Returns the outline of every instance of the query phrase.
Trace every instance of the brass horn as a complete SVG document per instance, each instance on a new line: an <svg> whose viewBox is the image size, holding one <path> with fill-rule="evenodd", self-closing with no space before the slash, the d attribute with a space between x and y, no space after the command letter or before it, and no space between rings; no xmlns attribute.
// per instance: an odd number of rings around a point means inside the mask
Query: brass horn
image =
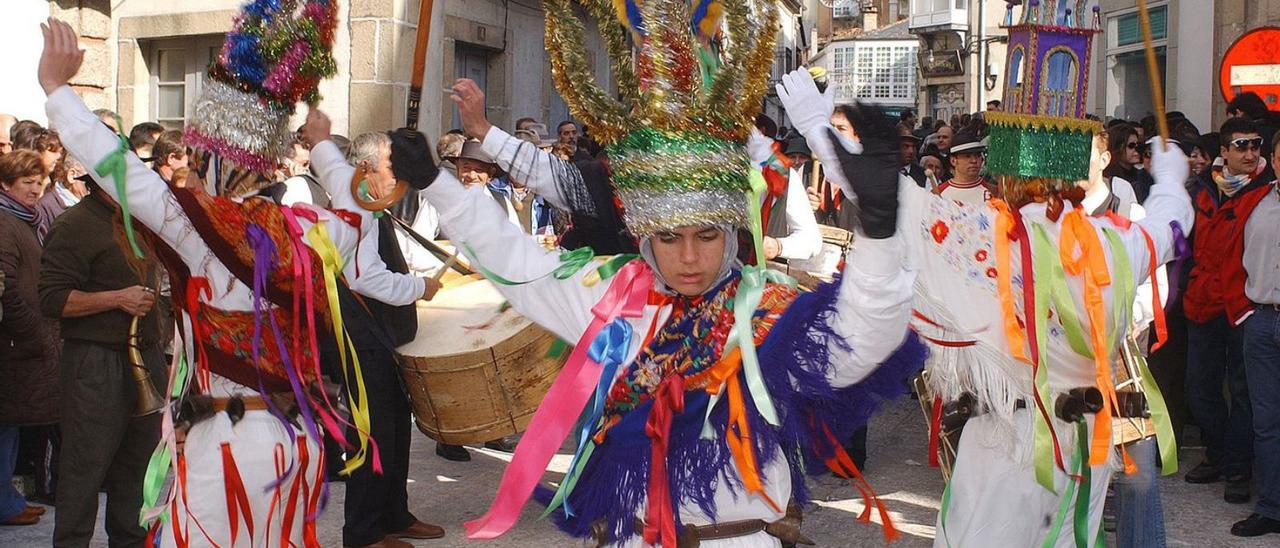
<svg viewBox="0 0 1280 548"><path fill-rule="evenodd" d="M165 405L165 401L152 382L149 371L144 363L141 353L138 331L140 316L134 316L130 325L128 336L127 347L128 360L134 380L137 386L137 398L133 417L141 417L161 411Z"/></svg>

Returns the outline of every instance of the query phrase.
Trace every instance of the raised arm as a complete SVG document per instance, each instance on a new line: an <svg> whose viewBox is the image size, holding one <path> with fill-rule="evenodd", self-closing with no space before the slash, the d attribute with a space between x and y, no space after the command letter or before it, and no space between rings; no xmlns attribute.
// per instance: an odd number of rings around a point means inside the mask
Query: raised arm
<svg viewBox="0 0 1280 548"><path fill-rule="evenodd" d="M482 187L466 189L450 173L442 172L424 194L440 213L441 228L458 247L460 252L467 254L504 295L520 313L567 341L577 341L591 320L591 309L607 289L608 283L599 283L589 287L582 283L584 277L595 265L589 265L563 280L549 274L561 265L558 252L545 250L513 223L508 222L504 212ZM493 275L516 284L509 284L497 280Z"/></svg>
<svg viewBox="0 0 1280 548"><path fill-rule="evenodd" d="M78 47L75 31L65 23L51 17L43 27L44 47L39 64L39 80L48 97L46 109L51 126L59 131L63 146L76 158L90 168L89 173L102 189L119 203L128 205L132 215L178 252L187 265L198 265L209 255L209 251L159 175L144 165L134 153L122 149L120 137L107 128L84 104L80 97L66 84L79 68L84 54ZM114 171L98 172L96 166L113 155L120 155L118 159L123 165L124 181L118 181ZM117 182L125 183L123 199L117 188Z"/></svg>
<svg viewBox="0 0 1280 548"><path fill-rule="evenodd" d="M1149 142L1153 153L1151 170L1154 182L1147 199L1142 205L1147 216L1138 222L1152 238L1156 254L1156 264L1163 264L1173 259L1173 243L1174 237L1171 223L1176 222L1185 236L1190 234L1194 220L1194 211L1191 199L1186 190L1185 183L1189 175L1188 159L1177 145L1160 146L1159 138L1154 138ZM1142 281L1147 275L1148 254L1143 236L1131 234L1131 239L1138 239L1137 244L1128 246L1135 260L1133 264L1135 272L1141 271L1138 281ZM1135 248L1140 248L1140 255L1134 254Z"/></svg>
<svg viewBox="0 0 1280 548"><path fill-rule="evenodd" d="M596 213L593 201L585 186L581 172L574 163L560 159L529 142L516 138L488 122L485 112L485 96L473 80L464 78L458 80L453 87L453 98L458 107L464 129L469 136L482 141L482 150L514 180L522 183L531 191L556 207L576 214L594 217Z"/></svg>

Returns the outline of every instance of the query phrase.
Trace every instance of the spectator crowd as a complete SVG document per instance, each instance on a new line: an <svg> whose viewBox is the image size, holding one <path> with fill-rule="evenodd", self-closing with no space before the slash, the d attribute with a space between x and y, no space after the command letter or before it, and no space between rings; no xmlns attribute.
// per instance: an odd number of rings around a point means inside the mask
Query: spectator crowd
<svg viewBox="0 0 1280 548"><path fill-rule="evenodd" d="M84 546L93 534L99 489L107 491L106 524L113 545L141 545L146 533L138 526L144 468L159 435L157 415L134 416L141 389L133 379L133 367L145 368L156 388L164 390L173 337L170 295L158 263L132 254L120 206L96 188L86 165L65 153L56 130L0 113L0 459L0 525L37 524L49 505L57 505L54 546ZM1250 536L1280 532L1280 366L1280 203L1275 170L1280 161L1280 123L1257 95L1246 93L1229 103L1226 123L1205 133L1177 111L1166 115L1171 138L1189 156L1192 176L1185 182L1196 208L1196 221L1179 261L1169 264L1159 292L1164 303L1135 303L1134 335L1145 342L1153 308L1164 307L1171 342L1150 354L1151 369L1168 403L1179 444L1188 442L1194 423L1205 459L1184 475L1187 483L1218 485L1226 501L1242 505L1256 500L1256 511L1231 527L1232 534ZM608 185L606 156L587 129L570 120L549 127L530 117L518 119L508 134L484 121L482 105L459 103L464 126L441 135L434 149L443 166L468 187L481 187L507 212L507 220L549 249L589 247L601 254L637 252ZM835 240L823 237L819 224L854 233L856 205L823 175L803 137L762 114L755 122L764 144L781 152L763 204L766 260L809 266ZM919 119L908 109L899 116L901 174L921 187L960 202L977 203L1001 196L1000 184L987 176L985 113ZM1106 120L1105 187L1083 188L1079 205L1092 214L1139 218L1151 184L1149 140L1158 133L1155 117ZM1161 505L1152 474L1116 481L1111 522L1121 546L1163 546ZM444 241L437 211L415 190L390 210L410 228L390 228L409 272L432 277L447 265L413 236ZM301 128L262 198L287 206L304 202L327 208L331 202L310 162L317 136ZM552 175L519 166L528 146L544 152L582 177L597 216L576 218L528 189L526 178ZM127 130L127 145L172 188L188 187L188 155L180 132L146 121ZM381 194L380 184L394 185L389 134L378 130L353 137L328 135L350 164L366 171L366 193ZM856 141L850 106L838 106L830 122L847 139ZM846 441L858 467L866 467L865 430ZM469 460L466 447L438 444L436 454L451 460ZM116 113L96 111L102 123L118 133L125 129ZM484 444L493 450L512 451L515 440L501 439ZM336 481L340 450L333 446L329 476ZM1135 458L1155 462L1155 451L1134 449ZM26 493L14 489L16 475Z"/></svg>

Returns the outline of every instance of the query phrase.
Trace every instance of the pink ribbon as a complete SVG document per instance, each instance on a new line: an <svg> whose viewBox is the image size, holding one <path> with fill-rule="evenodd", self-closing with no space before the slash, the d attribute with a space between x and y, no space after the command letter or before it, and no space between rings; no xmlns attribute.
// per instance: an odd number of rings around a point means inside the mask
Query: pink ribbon
<svg viewBox="0 0 1280 548"><path fill-rule="evenodd" d="M523 437L505 471L494 501L485 515L464 524L469 539L493 539L508 531L517 521L524 504L528 500L550 461L568 436L599 380L601 365L590 360L588 354L590 344L606 324L619 317L640 317L653 286L654 276L647 264L642 261L632 261L619 270L605 295L592 309L594 317L575 347L567 362L535 413L527 429L532 434Z"/></svg>

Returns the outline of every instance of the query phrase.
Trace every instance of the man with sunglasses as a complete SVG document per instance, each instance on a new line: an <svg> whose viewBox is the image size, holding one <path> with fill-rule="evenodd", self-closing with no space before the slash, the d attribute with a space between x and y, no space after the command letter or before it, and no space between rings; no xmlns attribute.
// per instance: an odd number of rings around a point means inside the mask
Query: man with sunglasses
<svg viewBox="0 0 1280 548"><path fill-rule="evenodd" d="M1188 354L1186 378L1186 397L1191 413L1201 430L1206 449L1205 460L1185 476L1190 483L1210 483L1226 478L1224 500L1241 505L1249 501L1253 448L1252 416L1243 360L1243 330L1237 329L1255 309L1245 293L1246 273L1242 263L1245 224L1253 210L1266 194L1275 177L1262 155L1263 140L1256 125L1249 120L1234 118L1224 123L1220 131L1222 141L1221 156L1214 164L1209 180L1201 180L1193 195L1196 212L1195 230L1192 234L1194 265L1191 271L1184 299L1184 308L1188 321ZM1224 379L1230 396L1229 401L1223 394Z"/></svg>

